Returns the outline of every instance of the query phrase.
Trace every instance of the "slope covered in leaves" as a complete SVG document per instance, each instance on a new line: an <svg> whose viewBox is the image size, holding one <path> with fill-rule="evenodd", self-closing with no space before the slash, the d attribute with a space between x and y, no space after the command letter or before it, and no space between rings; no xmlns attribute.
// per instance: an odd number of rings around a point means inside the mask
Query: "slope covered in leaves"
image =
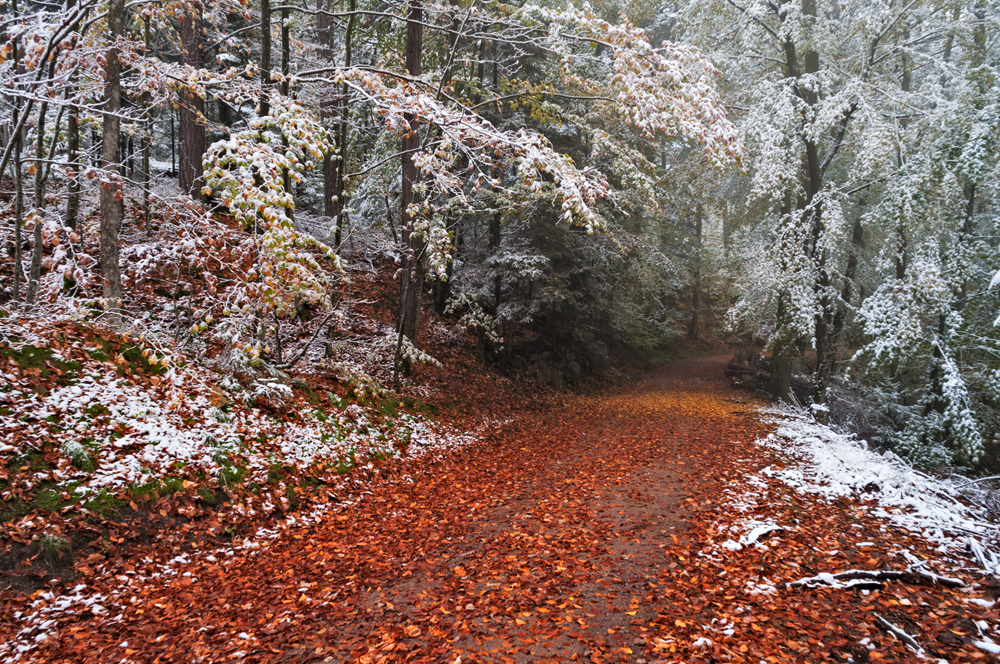
<svg viewBox="0 0 1000 664"><path fill-rule="evenodd" d="M0 621L4 658L10 661L181 661L666 662L917 661L928 656L955 662L985 660L983 628L999 622L988 581L971 569L956 569L958 551L943 560L937 543L874 515L854 496L833 499L801 491L777 475L798 463L789 452L757 443L771 427L721 380L722 363L711 359L673 363L635 389L594 397L572 397L563 406L523 415L449 455L432 459L396 460L379 468L350 498L295 514L281 525L219 549L106 564L79 585L7 598ZM886 577L861 587L830 576L848 569L872 570ZM933 575L933 570L957 577L962 587ZM793 587L782 586L811 576L819 580Z"/></svg>

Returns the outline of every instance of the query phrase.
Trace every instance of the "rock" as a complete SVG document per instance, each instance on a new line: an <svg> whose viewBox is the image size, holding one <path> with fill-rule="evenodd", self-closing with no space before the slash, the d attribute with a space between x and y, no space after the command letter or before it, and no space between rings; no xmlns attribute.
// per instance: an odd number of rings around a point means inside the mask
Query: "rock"
<svg viewBox="0 0 1000 664"><path fill-rule="evenodd" d="M535 365L536 378L536 382L540 387L551 381L551 370L547 363L543 360L539 360Z"/></svg>
<svg viewBox="0 0 1000 664"><path fill-rule="evenodd" d="M553 387L560 388L563 386L564 382L563 376L561 372L557 370L551 372L550 381Z"/></svg>

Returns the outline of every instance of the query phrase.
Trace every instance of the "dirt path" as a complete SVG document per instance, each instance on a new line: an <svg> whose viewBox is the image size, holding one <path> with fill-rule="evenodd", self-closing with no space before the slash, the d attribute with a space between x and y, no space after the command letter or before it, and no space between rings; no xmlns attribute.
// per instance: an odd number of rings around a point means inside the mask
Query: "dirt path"
<svg viewBox="0 0 1000 664"><path fill-rule="evenodd" d="M181 561L147 560L114 576L91 579L74 602L35 593L34 619L17 621L36 626L15 641L26 650L17 661L150 662L553 662L576 661L662 664L688 662L904 662L922 658L878 624L878 614L920 637L931 655L955 662L981 661L964 600L949 588L899 585L874 593L827 589L779 591L775 584L828 571L891 566L903 548L929 559L927 544L861 514L851 503L823 503L772 482L764 509L784 530L761 545L734 552L719 543L737 535L725 525L747 521L731 503L743 492L749 476L785 460L752 441L765 433L746 394L731 391L723 377L725 357L678 361L651 374L644 383L613 395L569 398L561 408L524 415L484 441L435 462L409 462L392 479L375 483L354 502L324 516L221 552L191 554Z"/></svg>
<svg viewBox="0 0 1000 664"><path fill-rule="evenodd" d="M685 573L685 557L670 553L687 540L687 521L700 507L701 494L719 487L720 452L760 431L742 401L722 380L725 358L678 361L653 374L639 388L616 396L573 398L561 409L523 419L489 440L377 489L341 513L312 526L291 530L258 549L244 549L222 561L202 557L181 567L179 576L142 582L118 619L90 615L43 644L42 659L67 651L84 660L209 661L245 658L252 661L448 661L539 662L576 660L641 662L650 659L658 622L674 621L674 605L700 600L670 596L671 577Z"/></svg>

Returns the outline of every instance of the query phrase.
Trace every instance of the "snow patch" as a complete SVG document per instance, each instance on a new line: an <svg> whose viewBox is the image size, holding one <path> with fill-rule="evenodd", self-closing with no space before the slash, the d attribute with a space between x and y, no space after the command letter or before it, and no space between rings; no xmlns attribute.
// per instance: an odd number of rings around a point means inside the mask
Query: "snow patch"
<svg viewBox="0 0 1000 664"><path fill-rule="evenodd" d="M940 552L953 554L968 550L974 553L989 573L1000 573L1000 561L992 552L1000 534L983 511L961 503L959 486L949 481L936 479L914 469L892 452L881 454L869 449L866 442L837 433L802 413L785 409L771 408L763 411L777 427L775 432L758 443L790 455L798 462L781 468L767 467L760 474L780 481L801 493L815 495L828 500L847 498L874 504L869 513L916 534L937 545ZM868 546L869 541L856 546Z"/></svg>

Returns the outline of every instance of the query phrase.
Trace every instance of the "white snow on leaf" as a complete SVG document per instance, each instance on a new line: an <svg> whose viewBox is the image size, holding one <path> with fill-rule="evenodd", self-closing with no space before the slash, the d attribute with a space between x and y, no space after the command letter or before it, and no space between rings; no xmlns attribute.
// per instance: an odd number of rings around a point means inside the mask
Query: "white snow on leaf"
<svg viewBox="0 0 1000 664"><path fill-rule="evenodd" d="M964 601L968 603L983 607L988 609L993 607L997 603L994 601L990 601L980 598L965 598Z"/></svg>
<svg viewBox="0 0 1000 664"><path fill-rule="evenodd" d="M998 271L992 278L988 288L991 290L999 286L1000 286L1000 271Z"/></svg>

